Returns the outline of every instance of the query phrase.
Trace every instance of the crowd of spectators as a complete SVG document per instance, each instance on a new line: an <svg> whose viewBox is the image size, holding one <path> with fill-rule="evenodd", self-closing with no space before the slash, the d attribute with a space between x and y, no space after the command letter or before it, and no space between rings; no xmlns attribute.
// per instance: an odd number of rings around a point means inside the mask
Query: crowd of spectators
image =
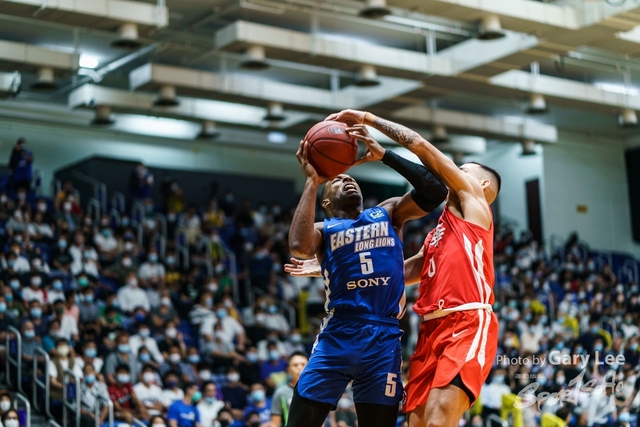
<svg viewBox="0 0 640 427"><path fill-rule="evenodd" d="M230 189L203 208L187 204L177 181L163 180L160 200L150 200L153 175L140 163L130 176L131 201L144 205L143 219L123 213L118 221L112 215L93 218L83 211L71 182L67 182L53 200L33 196L24 187L0 195L1 237L7 251L0 254L0 342L4 343L8 325L21 330L24 377L30 381L33 358L39 360L39 375L49 374L53 412L60 417L64 371L71 371L80 383L82 427L91 427L107 420L107 399L113 402L116 421L129 424L136 418L154 427L211 427L280 427L286 420L288 399L317 334L324 311L324 285L320 279L289 277L281 267L288 258L287 235L293 212L276 203L253 205L251 200L237 200ZM494 370L469 421L475 427L500 414L503 394L520 394L526 427L539 426L543 413L555 414L573 426L634 425L640 397L636 378L639 361L638 284L621 284L606 265L597 265L575 239L559 252L547 253L527 232L517 237L505 227L496 231L495 254L495 309L500 320L499 353ZM404 246L407 257L416 254L426 234L434 226L437 213L407 226ZM416 286L407 290L409 308L402 322L405 361L413 350L420 319L410 309L418 291ZM353 401L349 389L327 422L330 427L357 427ZM0 394L0 417L5 426L14 427L11 404ZM579 392L590 381L623 383L623 387ZM167 245L161 249L154 237L161 228L158 212L166 216ZM624 362L597 364L610 356L624 355ZM49 353L50 361L47 367L35 351L39 348ZM552 362L553 356L591 356L587 358L562 357ZM4 361L6 349L0 343L0 358ZM232 251L237 263L229 263L228 253ZM180 248L182 244L188 249L188 258Z"/></svg>

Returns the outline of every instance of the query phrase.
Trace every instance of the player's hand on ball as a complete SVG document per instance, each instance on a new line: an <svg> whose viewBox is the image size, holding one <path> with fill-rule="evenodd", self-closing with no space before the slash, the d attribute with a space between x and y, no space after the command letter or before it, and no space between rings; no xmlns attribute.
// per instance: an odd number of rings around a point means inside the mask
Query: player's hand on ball
<svg viewBox="0 0 640 427"><path fill-rule="evenodd" d="M365 122L365 118L366 112L357 110L346 109L340 112L332 114L325 119L325 121L336 121L345 123L349 126L353 126L358 124L362 124Z"/></svg>
<svg viewBox="0 0 640 427"><path fill-rule="evenodd" d="M284 267L285 272L286 272L293 276L302 277L321 277L321 268L316 258L305 260L299 260L295 258L290 258L291 264L285 264Z"/></svg>
<svg viewBox="0 0 640 427"><path fill-rule="evenodd" d="M300 146L296 154L296 156L301 166L301 170L302 170L307 179L311 179L317 183L320 184L324 183L330 180L331 178L319 174L313 166L309 161L308 156L309 149L309 145L308 141L304 140L300 142Z"/></svg>
<svg viewBox="0 0 640 427"><path fill-rule="evenodd" d="M378 161L382 159L386 151L370 134L366 126L367 125L360 124L347 128L347 131L351 137L364 142L367 146L367 151L363 157L355 161L354 166L369 162Z"/></svg>

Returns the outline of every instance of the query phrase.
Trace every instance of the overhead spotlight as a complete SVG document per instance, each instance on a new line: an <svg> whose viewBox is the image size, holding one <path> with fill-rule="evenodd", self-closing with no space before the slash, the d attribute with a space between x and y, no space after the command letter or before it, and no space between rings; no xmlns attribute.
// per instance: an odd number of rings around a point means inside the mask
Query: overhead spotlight
<svg viewBox="0 0 640 427"><path fill-rule="evenodd" d="M220 134L219 130L218 130L214 121L206 120L202 122L202 131L198 134L197 138L202 139L213 139L217 138Z"/></svg>
<svg viewBox="0 0 640 427"><path fill-rule="evenodd" d="M542 94L533 93L529 95L527 109L527 113L532 114L542 114L547 112L547 107L545 98Z"/></svg>
<svg viewBox="0 0 640 427"><path fill-rule="evenodd" d="M364 8L360 10L359 15L371 19L379 19L391 13L391 10L387 8L386 0L365 0L366 4Z"/></svg>
<svg viewBox="0 0 640 427"><path fill-rule="evenodd" d="M175 86L169 85L162 85L159 92L159 96L154 102L154 106L171 107L179 106L179 102L176 97L176 91Z"/></svg>
<svg viewBox="0 0 640 427"><path fill-rule="evenodd" d="M376 67L372 65L362 65L360 68L356 81L355 80L355 85L361 87L367 87L376 86L380 84L377 74Z"/></svg>
<svg viewBox="0 0 640 427"><path fill-rule="evenodd" d="M261 70L265 69L269 67L269 65L266 61L265 47L257 45L253 45L248 48L244 53L244 57L240 65L242 68L252 70Z"/></svg>
<svg viewBox="0 0 640 427"><path fill-rule="evenodd" d="M479 26L478 31L477 38L481 40L493 40L505 37L505 33L502 29L499 17L495 15L487 15L481 19L478 25Z"/></svg>
<svg viewBox="0 0 640 427"><path fill-rule="evenodd" d="M54 69L50 67L42 67L37 70L38 78L37 82L36 82L31 85L31 88L35 90L50 90L54 89L58 86L54 81Z"/></svg>
<svg viewBox="0 0 640 427"><path fill-rule="evenodd" d="M618 117L619 119L619 123L620 127L625 128L632 128L637 127L638 123L638 119L635 110L630 108L626 108L620 112Z"/></svg>
<svg viewBox="0 0 640 427"><path fill-rule="evenodd" d="M106 105L96 105L96 114L94 119L92 122L93 125L109 125L115 123L115 121L112 116L112 110L110 106Z"/></svg>
<svg viewBox="0 0 640 427"><path fill-rule="evenodd" d="M437 124L433 126L432 133L431 142L436 143L444 143L449 141L449 138L445 126Z"/></svg>
<svg viewBox="0 0 640 427"><path fill-rule="evenodd" d="M285 117L283 106L280 102L272 102L268 104L267 113L264 118L264 120L273 121L284 121Z"/></svg>
<svg viewBox="0 0 640 427"><path fill-rule="evenodd" d="M526 139L521 142L523 149L521 156L525 156L536 155L537 153L535 149L535 145L536 145L535 141L530 139Z"/></svg>
<svg viewBox="0 0 640 427"><path fill-rule="evenodd" d="M125 23L120 26L118 33L118 38L111 43L112 47L116 48L133 50L141 47L143 43L139 40L138 33L138 28L136 24L132 23Z"/></svg>

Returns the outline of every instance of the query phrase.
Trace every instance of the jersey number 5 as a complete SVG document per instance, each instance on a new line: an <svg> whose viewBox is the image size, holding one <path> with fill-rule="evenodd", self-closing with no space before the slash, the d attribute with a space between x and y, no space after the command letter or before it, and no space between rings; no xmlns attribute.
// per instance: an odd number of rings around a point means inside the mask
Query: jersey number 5
<svg viewBox="0 0 640 427"><path fill-rule="evenodd" d="M373 274L374 270L372 260L369 258L371 254L370 252L363 252L359 254L359 257L361 265L361 271L363 275Z"/></svg>
<svg viewBox="0 0 640 427"><path fill-rule="evenodd" d="M393 373L388 373L386 386L385 389L385 396L391 397L395 397L397 384L396 382L397 374Z"/></svg>

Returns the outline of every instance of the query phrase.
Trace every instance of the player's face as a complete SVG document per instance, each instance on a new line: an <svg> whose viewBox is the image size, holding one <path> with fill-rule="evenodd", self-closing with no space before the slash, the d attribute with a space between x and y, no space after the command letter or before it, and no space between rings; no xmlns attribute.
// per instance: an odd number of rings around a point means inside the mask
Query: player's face
<svg viewBox="0 0 640 427"><path fill-rule="evenodd" d="M294 383L298 379L302 371L307 364L308 361L307 358L300 356L294 356L289 363L288 372L291 376Z"/></svg>
<svg viewBox="0 0 640 427"><path fill-rule="evenodd" d="M341 174L336 177L331 181L330 186L329 198L332 200L338 199L343 197L350 198L360 198L362 197L360 188L355 180L350 176L345 174Z"/></svg>
<svg viewBox="0 0 640 427"><path fill-rule="evenodd" d="M486 179L484 172L480 166L476 164L471 163L467 163L460 166L460 170L476 178L482 188L488 187L490 183L488 179Z"/></svg>

